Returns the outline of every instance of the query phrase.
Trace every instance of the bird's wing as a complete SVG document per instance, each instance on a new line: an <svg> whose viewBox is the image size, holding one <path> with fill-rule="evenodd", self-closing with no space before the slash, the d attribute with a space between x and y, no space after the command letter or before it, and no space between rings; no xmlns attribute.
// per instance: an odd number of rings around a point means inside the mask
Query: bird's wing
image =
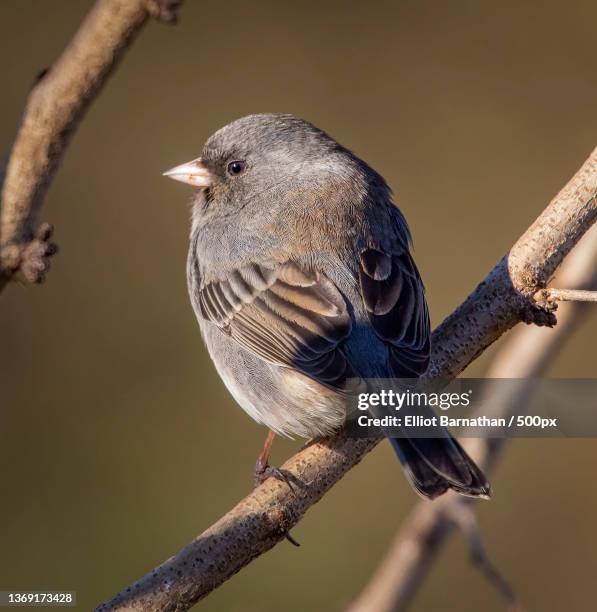
<svg viewBox="0 0 597 612"><path fill-rule="evenodd" d="M319 272L302 269L293 262L271 265L251 264L231 272L224 280L208 283L200 289L197 296L200 314L234 339L240 345L270 363L293 368L326 385L342 389L346 379L356 376L338 345L351 332L351 321L343 296L329 279Z"/></svg>
<svg viewBox="0 0 597 612"><path fill-rule="evenodd" d="M430 347L430 323L423 285L413 259L405 248L391 254L370 247L362 252L359 259L359 275L361 291L365 307L372 325L379 338L388 344L390 352L390 366L393 376L400 378L415 378L424 373L428 366Z"/></svg>

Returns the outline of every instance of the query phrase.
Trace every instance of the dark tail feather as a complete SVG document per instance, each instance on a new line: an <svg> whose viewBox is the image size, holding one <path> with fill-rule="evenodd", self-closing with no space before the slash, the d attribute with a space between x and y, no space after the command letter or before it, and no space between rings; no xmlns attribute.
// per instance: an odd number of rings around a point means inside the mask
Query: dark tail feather
<svg viewBox="0 0 597 612"><path fill-rule="evenodd" d="M390 438L391 442L396 451L405 470L407 477L413 486L422 496L432 499L451 489L463 495L475 497L487 498L491 497L491 488L484 475L460 445L447 431L446 436L441 438Z"/></svg>

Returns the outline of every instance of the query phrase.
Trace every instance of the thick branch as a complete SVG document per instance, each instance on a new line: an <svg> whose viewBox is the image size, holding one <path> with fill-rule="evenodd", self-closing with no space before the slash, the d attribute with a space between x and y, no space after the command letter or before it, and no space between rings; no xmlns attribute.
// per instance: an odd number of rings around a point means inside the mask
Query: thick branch
<svg viewBox="0 0 597 612"><path fill-rule="evenodd" d="M360 461L380 440L352 440L342 432L325 443L313 443L287 461L282 468L292 475L297 494L293 495L286 484L269 479L181 551L98 609L103 610L186 610L255 558L273 547L299 520L310 506L319 500L346 472ZM543 287L567 253L597 217L597 149L569 183L554 199L531 227L460 307L435 330L432 339L432 358L429 377L453 377L459 373L489 345L521 319L553 324L553 314L543 310L532 301L532 296Z"/></svg>
<svg viewBox="0 0 597 612"><path fill-rule="evenodd" d="M440 325L433 334L434 356L427 377L454 376L461 372L474 358L501 335L519 321L551 326L556 322L553 314L534 301L532 296L540 289L544 288L559 264L584 233L593 223L597 215L597 148L592 153L580 169L512 248L461 306Z"/></svg>
<svg viewBox="0 0 597 612"><path fill-rule="evenodd" d="M37 216L47 190L51 183L78 122L116 66L122 55L148 18L152 15L167 23L175 20L179 0L98 0L81 25L73 39L53 66L39 77L29 96L23 118L8 161L2 187L0 227L0 290L5 286L7 279L20 269L26 279L33 282L42 280L48 265L48 259L56 249L47 243L51 233L46 225L41 232L36 229Z"/></svg>
<svg viewBox="0 0 597 612"><path fill-rule="evenodd" d="M349 608L350 612L385 612L405 610L425 578L441 547L457 523L454 518L470 500L450 495L432 503L420 502L403 524L386 556L362 592ZM580 322L590 306L577 302L563 306L558 312L558 326L548 332L534 327L519 328L508 340L496 357L487 373L487 378L521 378L521 384L504 386L497 383L495 388L487 390L486 395L497 408L496 417L520 413L534 380L542 375ZM558 283L583 290L597 287L597 226L594 226L567 258L557 279ZM488 473L494 468L506 439L466 439L462 442L476 462Z"/></svg>

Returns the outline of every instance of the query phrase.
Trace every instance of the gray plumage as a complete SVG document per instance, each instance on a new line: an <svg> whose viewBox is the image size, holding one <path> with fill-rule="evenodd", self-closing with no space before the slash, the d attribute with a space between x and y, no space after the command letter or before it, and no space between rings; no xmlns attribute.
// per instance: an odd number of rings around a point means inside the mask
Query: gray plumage
<svg viewBox="0 0 597 612"><path fill-rule="evenodd" d="M209 186L198 191L194 202L191 238L187 272L190 295L208 351L229 391L248 414L278 434L303 437L326 436L341 428L345 418L345 395L362 378L418 377L426 370L429 358L429 319L422 281L409 251L410 237L405 219L391 199L391 192L384 179L364 162L308 122L283 114L261 114L242 118L217 131L206 143L199 162L212 176ZM419 492L431 498L451 488L465 494L487 496L490 490L485 478L454 439L449 437L436 440L392 440L411 482Z"/></svg>

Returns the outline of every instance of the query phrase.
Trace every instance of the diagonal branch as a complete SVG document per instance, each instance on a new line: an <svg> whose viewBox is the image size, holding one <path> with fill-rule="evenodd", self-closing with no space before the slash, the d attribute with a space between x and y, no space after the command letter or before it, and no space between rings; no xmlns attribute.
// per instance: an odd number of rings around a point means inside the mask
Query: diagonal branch
<svg viewBox="0 0 597 612"><path fill-rule="evenodd" d="M37 218L41 205L78 123L127 49L149 17L153 16L164 22L173 23L180 0L98 0L81 25L77 33L54 65L40 75L29 96L24 114L5 170L1 196L0 216L0 292L11 277L18 271L30 282L41 282L49 266L49 258L57 249L50 243L51 227L46 224L37 229Z"/></svg>
<svg viewBox="0 0 597 612"><path fill-rule="evenodd" d="M297 492L294 496L286 484L269 479L183 549L99 608L103 612L110 610L186 610L257 557L277 544L312 505L316 502L378 443L377 439L351 439L341 432L327 441L310 444L287 461L282 469L291 475ZM463 304L434 331L432 338L432 359L428 377L455 377L489 345L521 320L546 325L555 324L554 313L533 301L534 294L545 285L564 258L597 217L597 148L573 178Z"/></svg>
<svg viewBox="0 0 597 612"><path fill-rule="evenodd" d="M407 609L415 594L426 577L436 556L457 523L453 519L466 506L473 508L469 500L450 495L431 503L420 502L403 524L387 554L366 586L349 608L349 612L387 612ZM591 306L579 302L563 305L559 313L557 327L548 333L533 327L518 328L501 349L486 374L486 378L522 378L520 385L503 387L498 384L493 392L490 388L486 393L501 414L495 413L495 417L520 413L535 378L543 375L563 344L577 327ZM558 277L558 283L581 290L597 289L597 226L594 226L567 258ZM472 457L486 473L494 468L507 439L480 439L466 438L463 444ZM503 580L500 589L504 593Z"/></svg>

